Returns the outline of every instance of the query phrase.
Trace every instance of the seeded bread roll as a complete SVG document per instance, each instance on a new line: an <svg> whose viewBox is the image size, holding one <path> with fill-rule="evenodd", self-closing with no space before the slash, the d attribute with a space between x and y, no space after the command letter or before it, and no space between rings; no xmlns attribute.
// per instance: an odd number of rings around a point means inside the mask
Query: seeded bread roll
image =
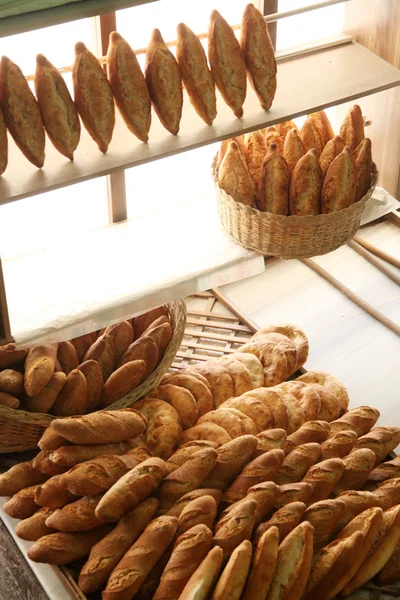
<svg viewBox="0 0 400 600"><path fill-rule="evenodd" d="M300 158L295 167L292 174L290 186L290 214L301 216L318 215L321 211L321 193L323 180L321 169L319 165L318 155L315 149L307 150L305 155Z"/></svg>
<svg viewBox="0 0 400 600"><path fill-rule="evenodd" d="M294 529L298 526L302 519L306 506L303 502L293 502L284 506L273 514L269 520L260 524L255 531L253 537L253 542L257 543L262 535L268 530L273 527L277 527L279 532L279 538L280 542Z"/></svg>

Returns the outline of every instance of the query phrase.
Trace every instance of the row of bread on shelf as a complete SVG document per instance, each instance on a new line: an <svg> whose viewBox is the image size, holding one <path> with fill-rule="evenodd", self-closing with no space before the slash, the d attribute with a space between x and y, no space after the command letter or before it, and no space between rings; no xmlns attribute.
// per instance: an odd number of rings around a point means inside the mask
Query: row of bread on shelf
<svg viewBox="0 0 400 600"><path fill-rule="evenodd" d="M400 578L400 458L383 462L400 441L400 428L375 426L380 412L369 406L356 407L330 423L320 420L306 421L291 434L279 427L216 442L206 438L187 441L183 434L176 450L163 458L153 456L146 446L132 447L151 428L153 437L169 436L168 422L136 405L139 410L104 411L81 417L55 419L40 440L42 458L15 466L0 477L0 494L11 497L2 508L11 517L22 519L15 527L18 536L36 543L27 552L31 560L59 565L71 563L80 569L78 584L87 595L102 590L103 599L166 598L195 598L283 600L287 597L330 600L341 591L345 597L376 576L382 584ZM49 478L47 461L69 455L69 465Z"/></svg>
<svg viewBox="0 0 400 600"><path fill-rule="evenodd" d="M45 56L38 54L35 78L35 97L19 67L4 55L0 66L1 112L0 117L0 175L7 166L7 128L22 152L36 167L42 167L45 160L45 131L56 149L71 160L80 140L80 117L85 127L102 152L106 152L111 141L115 123L115 102L128 129L143 142L147 142L151 123L151 108L152 104L163 126L175 136L179 130L183 105L182 83L197 113L210 126L217 115L215 85L219 90L222 97L237 117L241 117L246 96L246 73L264 109L270 109L276 90L276 64L274 51L264 18L253 4L249 4L243 14L240 44L231 27L217 11L212 11L208 35L208 48L209 68L205 52L199 38L183 22L177 27L176 58L169 49L158 29L153 31L146 53L145 76L143 74L135 54L129 44L116 32L111 32L107 57L108 77L98 59L79 41L75 46L75 58L72 69L74 93L74 101L61 74Z"/></svg>
<svg viewBox="0 0 400 600"><path fill-rule="evenodd" d="M308 115L300 131L292 120L222 142L217 163L219 186L236 201L259 210L276 214L305 216L330 213L346 208L359 201L367 192L371 184L372 163L371 140L364 135L363 117L359 105L354 105L348 112L340 128L339 135L335 135L326 113L322 111Z"/></svg>
<svg viewBox="0 0 400 600"><path fill-rule="evenodd" d="M49 413L59 416L83 414L109 406L121 397L131 392L146 380L154 371L162 359L173 336L173 324L167 307L163 306L144 314L97 331L63 342L32 347L28 349L16 349L14 342L0 347L0 405L15 409L19 408L36 413Z"/></svg>

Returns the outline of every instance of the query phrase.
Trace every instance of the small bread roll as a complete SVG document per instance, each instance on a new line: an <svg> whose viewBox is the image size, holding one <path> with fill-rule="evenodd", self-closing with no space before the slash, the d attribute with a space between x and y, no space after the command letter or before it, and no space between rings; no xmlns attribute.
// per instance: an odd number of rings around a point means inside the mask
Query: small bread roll
<svg viewBox="0 0 400 600"><path fill-rule="evenodd" d="M268 110L271 106L275 95L277 84L276 76L277 70L274 49L269 33L267 24L261 12L251 3L246 6L243 15L241 25L241 31L240 44L246 65L249 80L258 98L263 109Z"/></svg>
<svg viewBox="0 0 400 600"><path fill-rule="evenodd" d="M357 181L356 167L353 155L349 147L345 147L343 151L334 159L329 168L325 178L321 196L322 204L322 213L326 214L346 208L353 204L355 200Z"/></svg>
<svg viewBox="0 0 400 600"><path fill-rule="evenodd" d="M333 160L343 151L344 147L344 142L340 136L334 136L326 145L323 150L320 156L319 161L322 173L324 179Z"/></svg>
<svg viewBox="0 0 400 600"><path fill-rule="evenodd" d="M271 144L268 153L261 166L260 178L256 200L257 206L259 210L282 215L288 215L289 209L289 192L290 176L287 164L285 160L279 153L276 144Z"/></svg>
<svg viewBox="0 0 400 600"><path fill-rule="evenodd" d="M183 101L182 83L178 64L175 58L165 43L159 30L154 28L146 53L145 76L152 103L157 114L163 126L173 135L177 135L179 131L179 127L182 113Z"/></svg>
<svg viewBox="0 0 400 600"><path fill-rule="evenodd" d="M244 153L249 172L253 182L255 189L257 189L259 183L261 166L267 152L267 147L264 135L261 130L258 130L245 135L244 138Z"/></svg>
<svg viewBox="0 0 400 600"><path fill-rule="evenodd" d="M246 67L239 43L231 27L217 10L213 10L211 14L208 32L208 56L212 74L215 82L224 100L233 111L237 119L243 116L243 105L246 95Z"/></svg>
<svg viewBox="0 0 400 600"><path fill-rule="evenodd" d="M371 183L372 159L371 140L368 138L364 138L357 148L355 149L354 154L356 170L357 183L355 197L355 202L361 199L367 192Z"/></svg>
<svg viewBox="0 0 400 600"><path fill-rule="evenodd" d="M359 105L354 105L348 112L341 126L339 135L343 139L345 146L349 146L351 150L355 150L359 145L365 136L364 131L364 123L361 109Z"/></svg>
<svg viewBox="0 0 400 600"><path fill-rule="evenodd" d="M62 372L55 372L46 386L39 394L33 397L26 396L24 403L26 409L31 412L46 413L50 410L64 386L67 380L67 376Z"/></svg>
<svg viewBox="0 0 400 600"><path fill-rule="evenodd" d="M231 141L227 151L219 167L218 180L219 186L237 202L253 207L254 205L254 189L251 177L238 146L236 142Z"/></svg>
<svg viewBox="0 0 400 600"><path fill-rule="evenodd" d="M286 161L288 168L290 176L291 176L296 165L300 159L306 152L304 144L296 128L291 128L286 136L283 147L283 156Z"/></svg>
<svg viewBox="0 0 400 600"><path fill-rule="evenodd" d="M0 64L0 100L6 125L16 144L29 161L39 168L43 166L45 158L45 136L42 119L38 103L35 98L21 69L6 56L2 56ZM7 160L6 144L3 130L1 147L3 151L1 163L4 171Z"/></svg>
<svg viewBox="0 0 400 600"><path fill-rule="evenodd" d="M325 145L320 131L317 125L315 120L312 116L308 116L302 127L300 132L300 136L307 151L311 149L315 149L319 158Z"/></svg>
<svg viewBox="0 0 400 600"><path fill-rule="evenodd" d="M122 117L128 129L141 141L147 142L151 123L151 102L145 79L138 62L135 54L130 46L118 32L111 32L110 37L107 58L108 77L115 100Z"/></svg>
<svg viewBox="0 0 400 600"><path fill-rule="evenodd" d="M311 148L297 163L292 174L290 186L290 214L294 215L303 216L316 215L320 213L321 200L320 199L323 179L321 169L319 164L317 151Z"/></svg>
<svg viewBox="0 0 400 600"><path fill-rule="evenodd" d="M199 39L189 27L181 22L177 27L177 41L176 54L181 73L182 79L188 94L190 100L198 115L210 126L217 115L215 85L207 61L204 49Z"/></svg>
<svg viewBox="0 0 400 600"><path fill-rule="evenodd" d="M72 69L74 92L76 106L86 129L98 146L101 152L106 153L111 140L115 122L115 114L112 90L105 74L98 60L86 47L81 41L75 45L75 57Z"/></svg>
<svg viewBox="0 0 400 600"><path fill-rule="evenodd" d="M57 150L62 154L73 161L73 154L78 145L80 137L80 124L77 111L66 84L61 74L49 60L43 54L38 54L36 58L35 85L36 94L45 128L50 139Z"/></svg>

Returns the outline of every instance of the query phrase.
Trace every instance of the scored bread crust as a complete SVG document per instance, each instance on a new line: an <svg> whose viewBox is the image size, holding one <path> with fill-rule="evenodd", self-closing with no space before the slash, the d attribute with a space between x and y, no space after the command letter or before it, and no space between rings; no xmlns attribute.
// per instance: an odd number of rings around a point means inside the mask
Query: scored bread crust
<svg viewBox="0 0 400 600"><path fill-rule="evenodd" d="M357 181L356 167L353 155L349 147L345 147L343 151L334 159L328 169L324 182L321 195L322 205L322 213L326 214L346 208L352 205L355 200Z"/></svg>
<svg viewBox="0 0 400 600"><path fill-rule="evenodd" d="M324 110L315 113L311 113L309 116L313 119L313 121L319 130L321 134L323 141L324 146L334 137L334 133L330 122Z"/></svg>
<svg viewBox="0 0 400 600"><path fill-rule="evenodd" d="M296 165L302 156L306 153L306 149L297 129L293 128L288 131L283 146L283 156L286 161L288 168L290 176L291 176Z"/></svg>
<svg viewBox="0 0 400 600"><path fill-rule="evenodd" d="M254 207L254 189L252 180L247 166L237 143L233 141L231 141L219 167L218 176L218 182L220 187L236 201L248 206Z"/></svg>
<svg viewBox="0 0 400 600"><path fill-rule="evenodd" d="M354 151L365 137L363 118L361 109L359 105L354 105L347 113L341 126L339 135L344 141L345 146L349 146Z"/></svg>
<svg viewBox="0 0 400 600"><path fill-rule="evenodd" d="M334 136L325 146L320 156L319 161L323 177L324 179L331 164L336 157L343 151L344 147L344 142L340 136Z"/></svg>
<svg viewBox="0 0 400 600"><path fill-rule="evenodd" d="M290 214L301 216L316 215L320 213L321 201L320 199L323 179L321 170L318 159L318 155L315 149L307 150L305 155L300 158L293 170L290 187Z"/></svg>
<svg viewBox="0 0 400 600"><path fill-rule="evenodd" d="M307 151L311 149L315 149L319 158L324 148L324 141L322 135L315 119L313 116L308 116L300 132L300 136L303 142L304 146Z"/></svg>
<svg viewBox="0 0 400 600"><path fill-rule="evenodd" d="M369 189L371 181L372 163L372 159L371 140L368 138L364 138L357 148L354 150L354 154L356 169L357 182L355 198L355 202L361 199Z"/></svg>
<svg viewBox="0 0 400 600"><path fill-rule="evenodd" d="M286 161L279 153L276 144L271 144L267 155L263 160L260 171L260 177L256 201L258 210L287 216L289 211L289 192L290 176L288 167Z"/></svg>

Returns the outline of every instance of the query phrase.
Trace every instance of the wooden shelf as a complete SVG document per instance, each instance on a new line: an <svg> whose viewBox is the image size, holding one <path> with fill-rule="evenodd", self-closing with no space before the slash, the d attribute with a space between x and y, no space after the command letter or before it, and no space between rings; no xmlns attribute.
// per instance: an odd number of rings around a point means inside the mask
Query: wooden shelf
<svg viewBox="0 0 400 600"><path fill-rule="evenodd" d="M16 342L22 345L65 340L119 321L167 302L260 273L264 271L263 256L240 247L224 233L219 221L212 182L206 198L157 211L131 221L127 221L66 240L55 246L27 255L3 260L3 269L9 309L11 332Z"/></svg>
<svg viewBox="0 0 400 600"><path fill-rule="evenodd" d="M140 143L127 129L118 114L114 136L108 152L105 156L99 152L96 145L86 132L82 130L82 137L73 162L68 161L55 150L51 143L47 141L45 168L38 170L23 157L13 142L10 142L9 166L0 180L0 204L6 203L97 177L202 146L330 106L342 103L400 85L400 71L357 43L349 43L344 45L283 60L278 66L278 88L273 107L270 111L263 111L252 89L248 88L248 96L245 103L243 119L236 119L231 111L219 97L218 102L218 115L212 127L205 125L194 111L186 96L179 136L172 136L163 128L154 114L149 144Z"/></svg>
<svg viewBox="0 0 400 600"><path fill-rule="evenodd" d="M0 6L0 37L4 37L29 31L102 14L157 1L158 0L107 0L107 2L100 0L73 0L69 2L63 2L60 0L39 0L35 2L36 10L29 10L26 0L13 0L11 4L9 1L5 7Z"/></svg>

